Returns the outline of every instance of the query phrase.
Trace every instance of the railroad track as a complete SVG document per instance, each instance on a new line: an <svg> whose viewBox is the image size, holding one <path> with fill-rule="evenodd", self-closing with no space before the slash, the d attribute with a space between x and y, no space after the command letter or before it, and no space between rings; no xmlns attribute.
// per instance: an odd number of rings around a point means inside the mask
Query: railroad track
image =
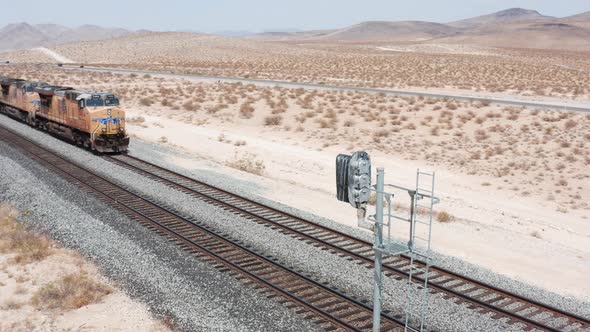
<svg viewBox="0 0 590 332"><path fill-rule="evenodd" d="M369 305L313 280L249 249L236 240L214 231L198 221L186 218L104 178L87 169L61 157L54 153L19 135L0 126L0 139L16 147L45 167L56 172L72 183L92 194L100 200L172 242L197 258L209 263L222 272L229 273L245 284L257 289L265 296L276 300L327 331L372 331L372 309ZM385 312L381 317L382 331L402 332L403 328L402 321Z"/></svg>
<svg viewBox="0 0 590 332"><path fill-rule="evenodd" d="M265 225L285 234L322 248L332 253L344 256L369 268L373 267L374 256L371 243L359 239L318 224L303 219L188 177L128 155L105 156L105 159L173 188L198 198L215 206L232 212L259 224ZM470 308L482 314L489 314L496 319L506 319L509 324L522 324L523 330L532 331L590 331L590 320L498 288L439 267L430 267L429 282L431 293L441 293L444 298L459 303L464 303ZM400 280L407 277L410 266L409 256L393 257L384 258L383 269L385 275ZM416 273L416 281L422 281L423 273ZM420 268L424 262L417 262Z"/></svg>

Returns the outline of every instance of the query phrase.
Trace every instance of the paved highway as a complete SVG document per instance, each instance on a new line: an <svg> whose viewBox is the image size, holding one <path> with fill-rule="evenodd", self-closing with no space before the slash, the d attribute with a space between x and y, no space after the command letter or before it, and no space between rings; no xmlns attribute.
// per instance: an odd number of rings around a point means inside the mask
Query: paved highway
<svg viewBox="0 0 590 332"><path fill-rule="evenodd" d="M373 93L380 93L401 96L411 96L431 98L444 98L468 101L487 101L493 103L516 106L523 106L531 108L550 109L554 109L566 111L585 112L590 113L590 103L581 103L574 105L553 104L505 98L488 98L457 94L443 94L414 91L368 88L326 85L314 83L303 83L258 79L238 78L214 76L191 74L181 74L157 72L118 68L88 67L71 66L63 65L64 69L70 69L100 72L114 72L143 75L147 74L167 77L182 78L188 78L208 80L215 82L224 82L231 83L240 82L248 84L257 84L295 88L309 88L336 91L349 91Z"/></svg>

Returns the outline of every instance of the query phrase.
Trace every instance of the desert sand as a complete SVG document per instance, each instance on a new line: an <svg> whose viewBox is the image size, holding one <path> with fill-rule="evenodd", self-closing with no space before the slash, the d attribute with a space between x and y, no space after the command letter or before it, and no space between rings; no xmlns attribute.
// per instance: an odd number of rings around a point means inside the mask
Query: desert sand
<svg viewBox="0 0 590 332"><path fill-rule="evenodd" d="M14 222L18 213L8 205L0 204L0 265L0 331L129 331L133 330L144 331L170 331L163 324L153 318L145 305L134 300L120 290L111 282L101 275L97 267L75 252L61 248L56 244L42 236L32 234L24 235L18 229L19 235L13 235ZM66 287L68 292L50 295L46 292L55 292L55 288L49 287ZM87 292L70 300L69 295L83 291ZM21 241L15 249L10 242L17 238ZM69 286L61 286L66 277L70 280ZM31 244L21 243L24 241L35 241Z"/></svg>

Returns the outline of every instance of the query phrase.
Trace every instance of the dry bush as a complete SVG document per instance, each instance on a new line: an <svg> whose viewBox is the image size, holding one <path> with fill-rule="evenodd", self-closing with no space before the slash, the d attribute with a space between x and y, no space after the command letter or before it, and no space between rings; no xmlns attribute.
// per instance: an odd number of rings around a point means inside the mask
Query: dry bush
<svg viewBox="0 0 590 332"><path fill-rule="evenodd" d="M15 210L8 205L2 204L0 207L0 252L4 252L15 253L14 262L25 264L36 261L41 261L51 254L52 248L50 241L46 236L40 235L30 231L17 222L17 215Z"/></svg>
<svg viewBox="0 0 590 332"><path fill-rule="evenodd" d="M144 97L139 100L140 105L148 107L152 105L153 104L153 100L150 98Z"/></svg>
<svg viewBox="0 0 590 332"><path fill-rule="evenodd" d="M577 122L571 119L569 120L565 123L565 129L568 130L573 128L577 126Z"/></svg>
<svg viewBox="0 0 590 332"><path fill-rule="evenodd" d="M248 119L252 117L255 110L254 109L252 106L251 102L245 102L241 105L240 109L240 113L242 117Z"/></svg>
<svg viewBox="0 0 590 332"><path fill-rule="evenodd" d="M99 302L103 298L112 292L112 287L92 280L84 273L79 273L67 275L56 281L45 285L39 289L33 294L32 303L37 309L45 308L46 309L71 310L79 308L90 304Z"/></svg>
<svg viewBox="0 0 590 332"><path fill-rule="evenodd" d="M138 117L128 117L125 119L127 123L134 124L141 124L145 122L145 118L141 116L136 116Z"/></svg>
<svg viewBox="0 0 590 332"><path fill-rule="evenodd" d="M368 204L372 206L376 206L377 200L377 194L374 192L372 192L369 198ZM383 204L386 205L387 203L384 197L383 202Z"/></svg>
<svg viewBox="0 0 590 332"><path fill-rule="evenodd" d="M486 140L490 137L489 136L486 132L486 131L482 129L479 129L475 131L475 138L477 142L481 141Z"/></svg>
<svg viewBox="0 0 590 332"><path fill-rule="evenodd" d="M439 211L436 215L436 220L439 222L444 223L451 222L455 220L455 217L449 213L445 211Z"/></svg>
<svg viewBox="0 0 590 332"><path fill-rule="evenodd" d="M457 104L453 102L449 102L446 104L446 108L450 110L457 110L458 108Z"/></svg>
<svg viewBox="0 0 590 332"><path fill-rule="evenodd" d="M5 310L16 310L21 308L24 304L24 303L18 301L12 298L8 298L10 299L6 299L2 305L1 304L0 309Z"/></svg>
<svg viewBox="0 0 590 332"><path fill-rule="evenodd" d="M264 125L269 126L277 126L281 125L283 119L282 116L278 115L272 115L264 118Z"/></svg>
<svg viewBox="0 0 590 332"><path fill-rule="evenodd" d="M192 100L189 100L183 104L182 107L187 111L193 112L198 110L200 107L197 105L193 104Z"/></svg>
<svg viewBox="0 0 590 332"><path fill-rule="evenodd" d="M557 186L566 187L568 186L568 181L564 179L560 179L556 184Z"/></svg>
<svg viewBox="0 0 590 332"><path fill-rule="evenodd" d="M440 132L440 128L437 126L436 126L432 128L431 127L430 134L433 136L439 136Z"/></svg>
<svg viewBox="0 0 590 332"><path fill-rule="evenodd" d="M344 120L343 126L346 127L353 127L355 125L354 121L350 120L346 120L345 122Z"/></svg>
<svg viewBox="0 0 590 332"><path fill-rule="evenodd" d="M240 156L235 155L233 160L226 162L226 165L233 168L246 172L258 175L263 175L266 168L263 160L258 160L256 154L246 153Z"/></svg>

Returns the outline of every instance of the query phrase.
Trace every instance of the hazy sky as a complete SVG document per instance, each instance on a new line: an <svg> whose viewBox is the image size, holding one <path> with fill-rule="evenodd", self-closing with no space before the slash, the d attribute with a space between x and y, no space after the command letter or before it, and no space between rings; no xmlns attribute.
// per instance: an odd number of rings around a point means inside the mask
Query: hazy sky
<svg viewBox="0 0 590 332"><path fill-rule="evenodd" d="M368 20L421 20L439 22L446 22L489 13L513 7L519 7L537 10L546 15L557 16L566 16L590 10L590 0L427 0L215 0L105 0L93 1L67 0L28 0L26 1L9 1L0 11L0 25L25 21L31 23L57 23L68 26L87 24L122 27L133 29L168 30L191 30L209 32L228 30L241 30L256 31L293 28L300 29L316 29L342 27Z"/></svg>

